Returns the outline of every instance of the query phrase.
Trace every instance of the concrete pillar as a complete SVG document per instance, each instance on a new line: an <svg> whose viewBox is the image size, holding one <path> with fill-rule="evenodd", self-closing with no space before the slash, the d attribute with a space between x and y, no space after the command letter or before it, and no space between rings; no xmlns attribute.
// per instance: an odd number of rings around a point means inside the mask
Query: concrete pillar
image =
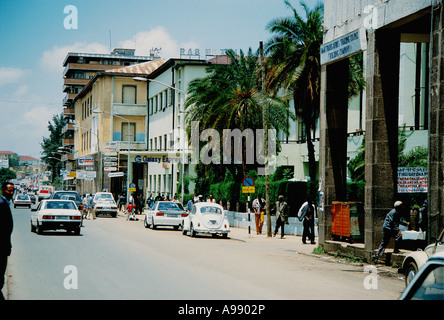
<svg viewBox="0 0 444 320"><path fill-rule="evenodd" d="M429 191L428 195L429 215L429 229L428 240L432 241L437 238L444 227L444 133L444 38L443 25L444 13L443 4L442 2L433 9L431 47L430 84L429 130Z"/></svg>
<svg viewBox="0 0 444 320"><path fill-rule="evenodd" d="M395 200L397 181L398 132L399 76L400 42L400 35L394 30L382 30L368 33L367 73L366 77L367 85L366 131L365 142L365 179L366 183L365 190L365 250L367 259L371 258L372 251L378 247L382 238L382 226L386 215L393 207Z"/></svg>
<svg viewBox="0 0 444 320"><path fill-rule="evenodd" d="M319 212L319 243L322 244L327 240L331 239L331 205L332 201L346 201L347 141L348 86L348 68L349 70L348 58L327 66L322 66L321 75L322 85L320 118L321 116L320 133L320 151L320 162L319 166L322 189L324 193L324 212Z"/></svg>

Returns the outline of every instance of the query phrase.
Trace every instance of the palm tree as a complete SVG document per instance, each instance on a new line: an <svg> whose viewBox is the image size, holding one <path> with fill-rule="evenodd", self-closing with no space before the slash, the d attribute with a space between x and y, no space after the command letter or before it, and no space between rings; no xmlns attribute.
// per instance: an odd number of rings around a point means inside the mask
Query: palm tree
<svg viewBox="0 0 444 320"><path fill-rule="evenodd" d="M241 49L239 56L232 50L226 51L229 59L229 64L221 65L212 65L207 68L205 77L190 82L186 104L187 112L186 118L188 135L190 135L190 125L192 121L199 121L201 130L211 128L221 133L223 129L237 129L242 130L263 128L262 113L262 105L266 103L269 116L269 122L273 128L289 133L287 120L288 108L288 103L276 97L265 96L261 93L259 73L260 69L258 55L253 54L251 47L246 56ZM239 178L244 176L252 167L245 164L245 153L242 160L242 169L236 172ZM220 177L224 176L226 168L222 167ZM290 118L295 119L294 115L290 112Z"/></svg>
<svg viewBox="0 0 444 320"><path fill-rule="evenodd" d="M301 16L288 0L284 0L285 5L292 11L293 15L289 17L279 18L270 21L266 28L274 35L266 44L266 52L270 55L268 79L267 83L270 89L277 93L281 88L291 93L294 103L295 112L303 121L308 152L309 162L309 175L312 181L316 179L316 167L314 147L312 140L312 134L315 130L320 111L320 89L321 75L320 50L323 39L323 4L318 4L311 11L304 2L299 3L305 12L305 19ZM350 65L350 74L349 99L360 92L364 85L362 73L362 59L357 58Z"/></svg>

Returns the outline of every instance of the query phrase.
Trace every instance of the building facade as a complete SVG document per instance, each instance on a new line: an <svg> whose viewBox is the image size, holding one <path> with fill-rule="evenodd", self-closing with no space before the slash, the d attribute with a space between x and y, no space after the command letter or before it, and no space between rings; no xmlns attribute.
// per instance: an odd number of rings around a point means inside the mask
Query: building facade
<svg viewBox="0 0 444 320"><path fill-rule="evenodd" d="M444 70L443 65L443 4L441 0L370 0L366 1L352 0L325 0L324 43L322 51L322 87L320 133L320 178L324 195L319 222L320 243L326 245L331 236L332 221L330 211L332 201L345 201L347 153L347 121L348 117L347 96L349 56L364 53L366 83L365 102L365 213L365 225L364 236L366 256L369 260L372 252L380 245L382 225L385 217L399 196L397 192L398 164L398 128L405 123L420 144L427 144L429 151L428 184L429 224L427 232L429 242L437 237L444 226L443 179L444 144L443 93Z"/></svg>
<svg viewBox="0 0 444 320"><path fill-rule="evenodd" d="M107 54L75 53L71 52L67 54L63 63L64 68L63 75L63 92L66 93L63 103L63 114L67 122L63 130L63 146L67 152L61 159L64 163L64 167L68 170L74 170L76 167L75 155L72 151L74 147L74 134L75 130L74 126L76 121L76 114L74 106L74 99L83 89L94 76L96 73L119 68L152 60L157 57L151 56L135 56L135 49L122 49L116 48L111 53ZM74 180L67 180L67 187L75 189Z"/></svg>

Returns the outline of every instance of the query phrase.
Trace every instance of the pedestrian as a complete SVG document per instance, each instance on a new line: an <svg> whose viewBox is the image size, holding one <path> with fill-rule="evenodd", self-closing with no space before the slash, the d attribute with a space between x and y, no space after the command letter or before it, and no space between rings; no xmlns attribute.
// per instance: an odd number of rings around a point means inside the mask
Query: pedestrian
<svg viewBox="0 0 444 320"><path fill-rule="evenodd" d="M187 202L186 209L190 212L192 208L194 205L194 198L192 198Z"/></svg>
<svg viewBox="0 0 444 320"><path fill-rule="evenodd" d="M96 218L95 212L94 209L93 199L92 194L89 194L87 198L88 206L88 214L87 218L88 220L91 215L94 221Z"/></svg>
<svg viewBox="0 0 444 320"><path fill-rule="evenodd" d="M419 211L419 219L418 223L420 228L423 232L428 230L428 203L427 199L425 200L424 200L423 204Z"/></svg>
<svg viewBox="0 0 444 320"><path fill-rule="evenodd" d="M3 288L5 281L5 274L7 266L8 258L10 256L12 247L11 240L11 236L13 229L13 221L10 206L10 202L14 194L14 184L9 182L4 182L2 185L2 197L0 197L0 300L5 300L5 299L1 291Z"/></svg>
<svg viewBox="0 0 444 320"><path fill-rule="evenodd" d="M216 202L212 194L210 194L208 200L207 198L207 202L214 203Z"/></svg>
<svg viewBox="0 0 444 320"><path fill-rule="evenodd" d="M409 223L407 222L401 221L401 218L404 213L405 208L403 203L400 201L396 201L394 204L394 208L387 214L384 221L382 233L383 233L383 238L377 253L373 257L373 262L377 263L379 256L383 254L390 241L391 237L395 239L394 253L399 253L399 246L402 239L402 234L399 229L399 225L401 224L408 227Z"/></svg>
<svg viewBox="0 0 444 320"><path fill-rule="evenodd" d="M298 219L303 222L303 230L302 241L305 245L306 243L306 238L308 238L309 239L311 244L315 244L314 219L315 221L316 213L316 209L314 205L311 200L312 199L307 199L307 201L303 203L298 212Z"/></svg>
<svg viewBox="0 0 444 320"><path fill-rule="evenodd" d="M150 195L147 199L147 204L149 208L151 208L154 202L154 199L151 192Z"/></svg>
<svg viewBox="0 0 444 320"><path fill-rule="evenodd" d="M288 222L288 206L284 199L283 195L279 195L278 200L275 205L275 206L272 210L275 214L276 218L276 222L275 231L273 236L276 236L277 233L279 228L281 228L281 239L285 238L284 237L284 227Z"/></svg>
<svg viewBox="0 0 444 320"><path fill-rule="evenodd" d="M83 205L82 213L82 219L86 219L87 218L88 208L88 202L86 194L84 194L82 200L82 207Z"/></svg>
<svg viewBox="0 0 444 320"><path fill-rule="evenodd" d="M266 203L265 199L262 198L261 194L258 194L256 199L254 199L252 205L255 215L255 221L257 234L261 234L262 233L262 229L264 222L264 216Z"/></svg>

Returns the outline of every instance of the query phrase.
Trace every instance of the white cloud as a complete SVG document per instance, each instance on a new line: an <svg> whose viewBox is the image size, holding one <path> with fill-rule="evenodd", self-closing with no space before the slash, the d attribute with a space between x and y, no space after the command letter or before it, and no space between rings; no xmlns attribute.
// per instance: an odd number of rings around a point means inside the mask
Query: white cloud
<svg viewBox="0 0 444 320"><path fill-rule="evenodd" d="M2 86L8 84L17 83L30 73L30 71L17 68L5 67L0 67L0 86Z"/></svg>
<svg viewBox="0 0 444 320"><path fill-rule="evenodd" d="M195 43L189 42L181 44L177 40L173 39L166 29L161 26L155 28L148 31L143 31L139 32L130 39L125 40L120 42L119 46L123 48L131 48L136 49L136 55L145 56L149 55L151 49L158 48L162 48L161 54L163 59L175 58L179 57L180 51L179 53L180 47L191 47L196 48L198 47Z"/></svg>
<svg viewBox="0 0 444 320"><path fill-rule="evenodd" d="M61 72L63 71L63 62L69 52L92 53L98 53L105 54L109 53L109 48L99 43L92 43L78 42L71 45L63 46L61 47L56 45L51 49L43 52L42 56L40 60L40 66L45 69L50 71Z"/></svg>

